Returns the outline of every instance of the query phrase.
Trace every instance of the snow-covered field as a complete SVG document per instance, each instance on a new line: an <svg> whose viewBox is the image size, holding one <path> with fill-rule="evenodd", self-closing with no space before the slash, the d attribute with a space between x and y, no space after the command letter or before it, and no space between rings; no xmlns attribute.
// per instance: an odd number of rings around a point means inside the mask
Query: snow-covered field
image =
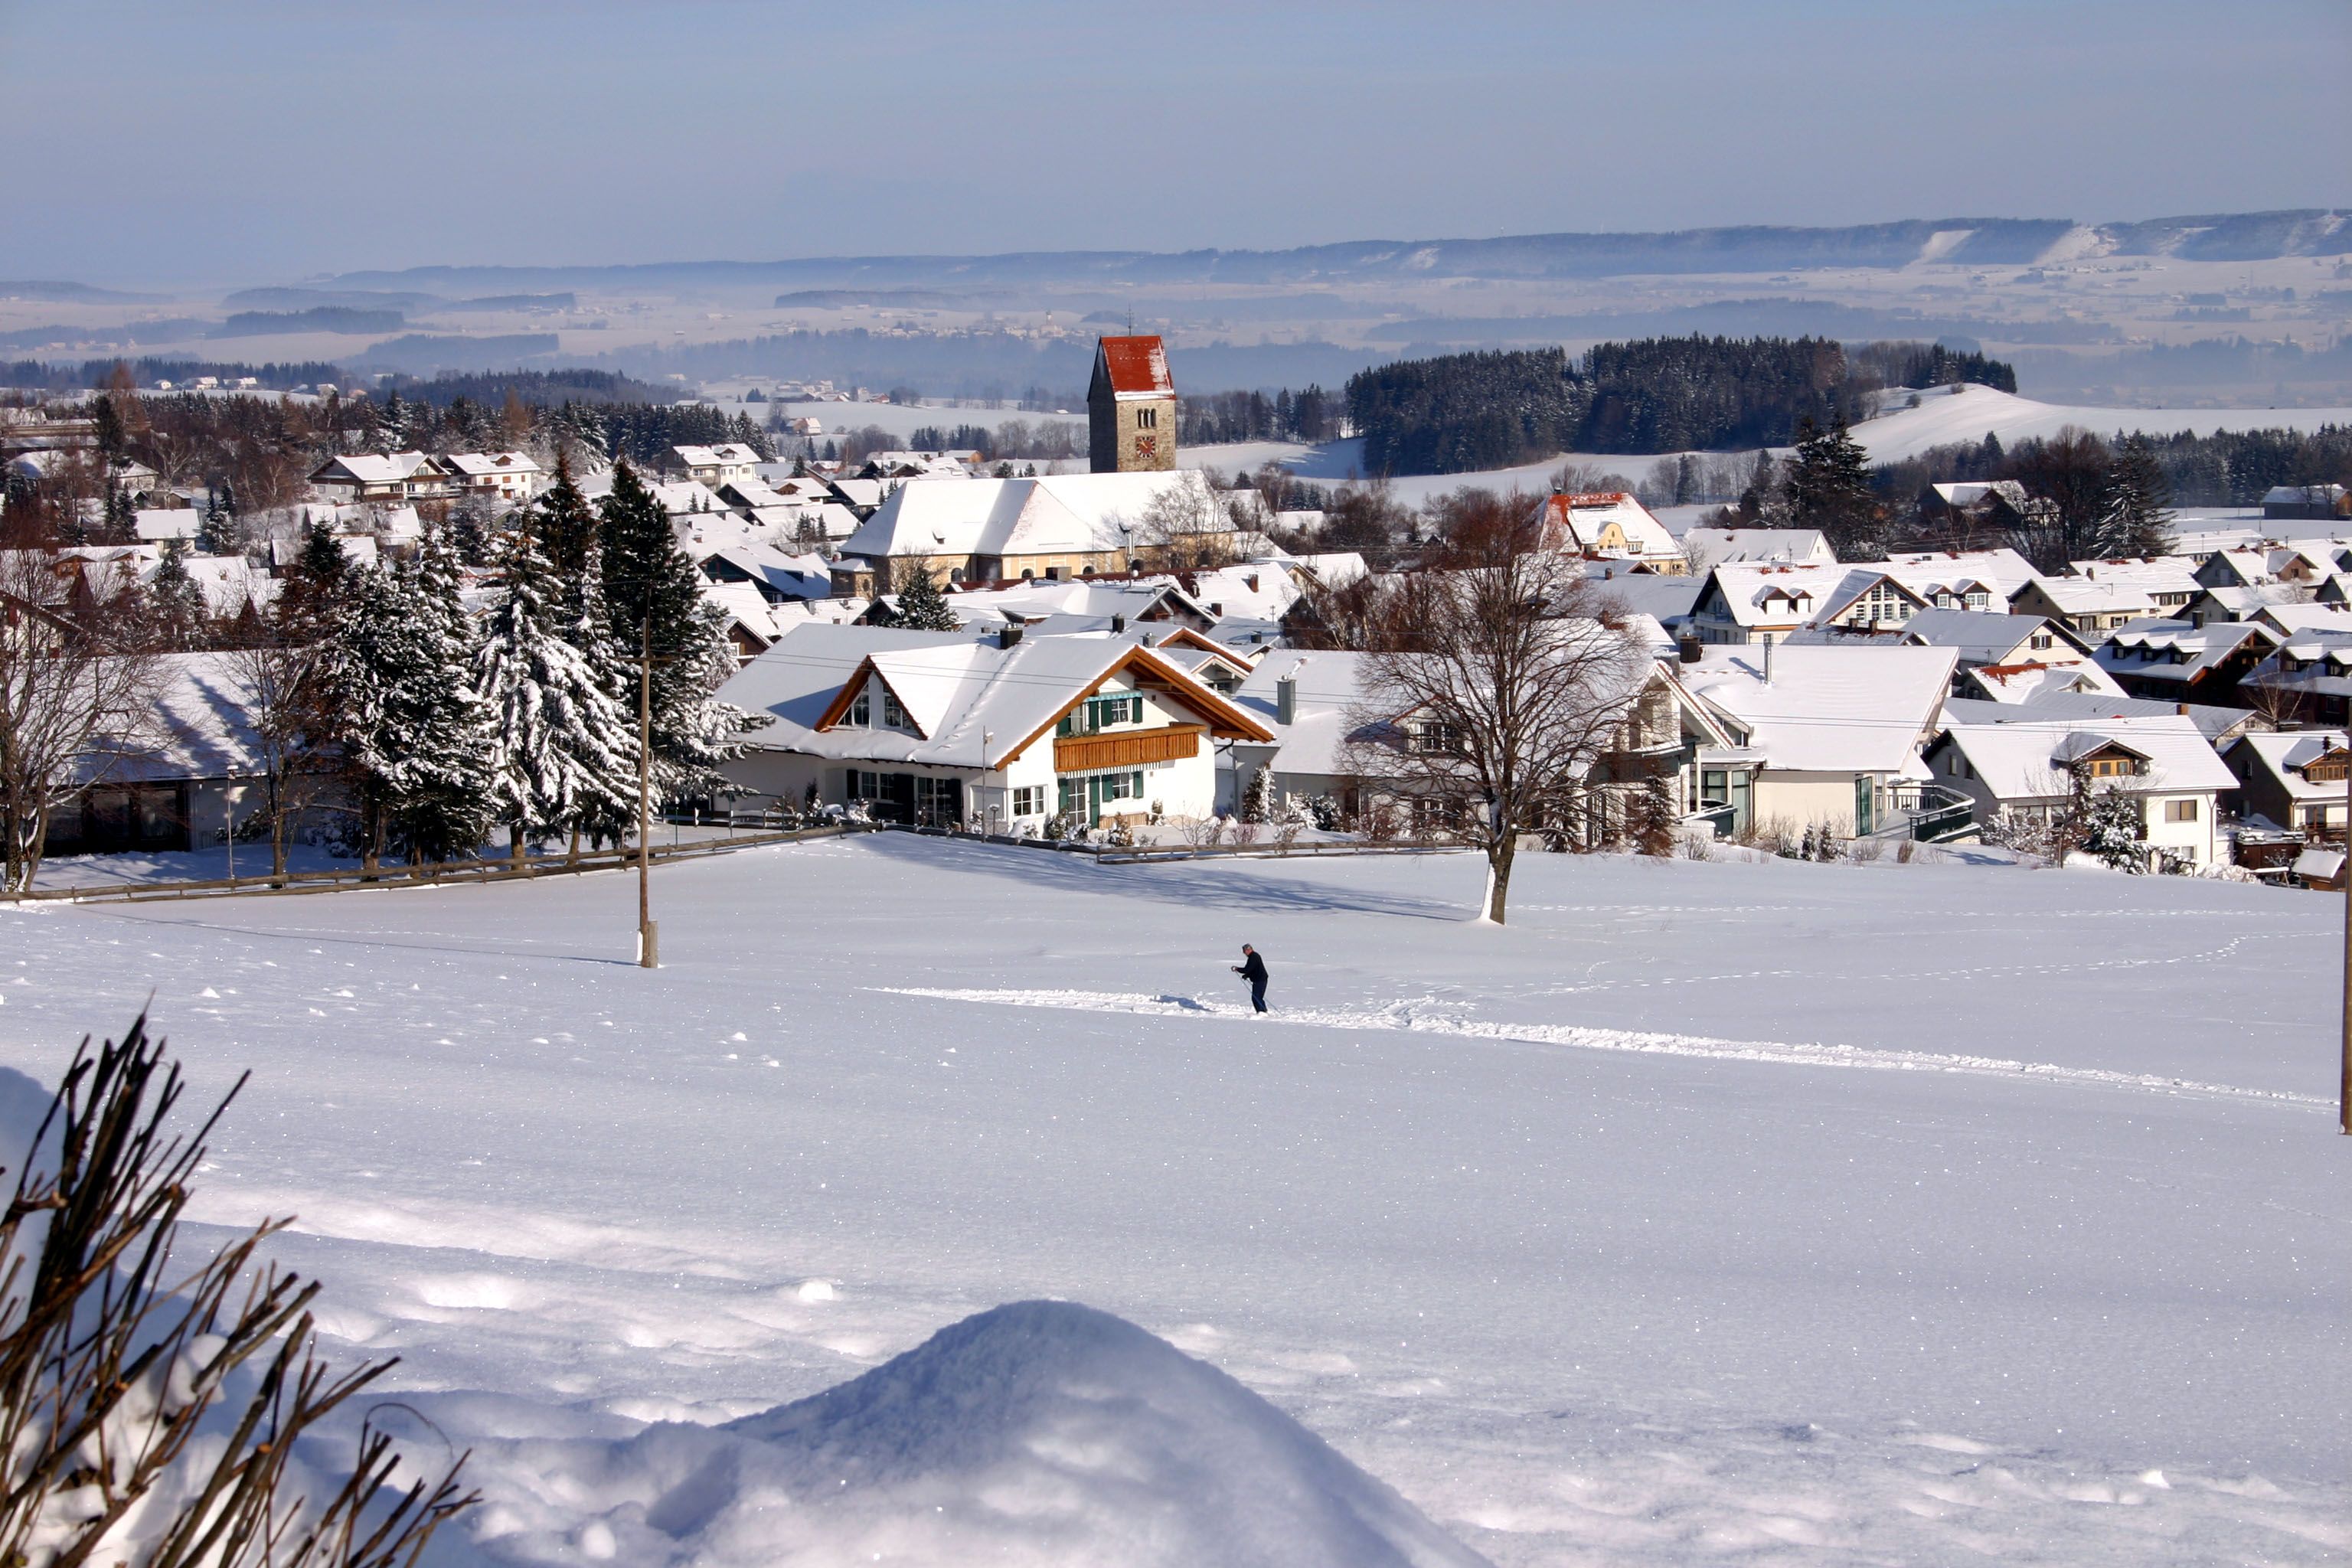
<svg viewBox="0 0 2352 1568"><path fill-rule="evenodd" d="M202 1179L200 1219L300 1214L278 1254L328 1281L323 1326L339 1352L403 1355L394 1386L463 1445L489 1499L449 1562L1444 1562L1414 1521L1230 1386L1099 1320L1029 1310L961 1331L915 1362L789 1416L710 1430L841 1384L995 1303L1060 1297L1119 1315L1240 1380L1495 1563L2322 1563L2352 1552L2352 1238L2332 1103L2340 908L2326 899L2220 883L1986 868L1523 858L1507 929L1465 924L1482 868L1468 856L1101 868L1059 857L890 835L754 851L656 871L666 969L632 966L633 881L607 875L530 885L0 912L0 1062L46 1078L84 1030L117 1031L147 996L205 1092L256 1069ZM1269 954L1275 1016L1250 1022L1226 968L1245 939Z"/></svg>

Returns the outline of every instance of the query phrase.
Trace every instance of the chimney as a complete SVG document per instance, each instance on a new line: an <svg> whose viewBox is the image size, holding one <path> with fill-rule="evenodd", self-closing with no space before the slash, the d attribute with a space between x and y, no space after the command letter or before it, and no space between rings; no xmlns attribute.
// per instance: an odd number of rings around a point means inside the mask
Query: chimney
<svg viewBox="0 0 2352 1568"><path fill-rule="evenodd" d="M1111 618L1111 624L1110 628L1113 634L1120 634L1126 630L1127 623L1126 616L1122 614L1115 614Z"/></svg>
<svg viewBox="0 0 2352 1568"><path fill-rule="evenodd" d="M1011 649L1022 640L1024 626L1018 624L1007 624L999 631L998 643L1000 649Z"/></svg>
<svg viewBox="0 0 2352 1568"><path fill-rule="evenodd" d="M2176 706L2176 713L2180 716L2189 716L2190 710L2189 705L2185 702L2178 702Z"/></svg>
<svg viewBox="0 0 2352 1568"><path fill-rule="evenodd" d="M1774 639L1768 634L1764 638L1762 670L1762 683L1769 687L1772 680L1773 648Z"/></svg>
<svg viewBox="0 0 2352 1568"><path fill-rule="evenodd" d="M1294 724L1296 717L1296 674L1279 679L1276 682L1276 719L1278 723L1286 726Z"/></svg>
<svg viewBox="0 0 2352 1568"><path fill-rule="evenodd" d="M1703 643L1695 633L1686 632L1679 638L1678 648L1679 661L1685 665L1699 662L1704 657Z"/></svg>
<svg viewBox="0 0 2352 1568"><path fill-rule="evenodd" d="M1207 607L1212 616L1221 619L1224 614L1224 607L1222 602L1215 602L1210 604Z"/></svg>

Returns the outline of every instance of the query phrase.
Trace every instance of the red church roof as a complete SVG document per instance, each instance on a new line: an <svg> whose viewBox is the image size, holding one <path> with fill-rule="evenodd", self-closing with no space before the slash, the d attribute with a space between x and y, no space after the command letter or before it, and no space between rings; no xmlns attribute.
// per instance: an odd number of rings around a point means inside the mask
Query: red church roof
<svg viewBox="0 0 2352 1568"><path fill-rule="evenodd" d="M1098 353L1114 395L1138 397L1172 397L1175 394L1161 339L1156 335L1103 337L1099 342Z"/></svg>

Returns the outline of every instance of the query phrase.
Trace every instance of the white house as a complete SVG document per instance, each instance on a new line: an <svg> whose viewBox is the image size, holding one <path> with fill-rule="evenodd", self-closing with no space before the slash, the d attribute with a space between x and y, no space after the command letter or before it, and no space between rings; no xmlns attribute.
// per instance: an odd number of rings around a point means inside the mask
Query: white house
<svg viewBox="0 0 2352 1568"><path fill-rule="evenodd" d="M517 506L532 499L545 478L544 470L525 452L515 450L492 453L454 453L436 459L457 496L488 500L502 507Z"/></svg>
<svg viewBox="0 0 2352 1568"><path fill-rule="evenodd" d="M454 481L431 457L418 450L388 454L351 454L331 458L310 473L309 483L324 500L343 505L376 501L405 501L446 498L455 492Z"/></svg>
<svg viewBox="0 0 2352 1568"><path fill-rule="evenodd" d="M664 456L663 466L666 474L699 483L714 492L726 486L754 479L761 459L754 449L739 442L709 446L681 445L671 447Z"/></svg>
<svg viewBox="0 0 2352 1568"><path fill-rule="evenodd" d="M1800 832L1811 826L1845 837L1881 831L1920 805L1918 786L1929 778L1920 751L1937 732L1958 655L1953 648L1883 644L1846 647L1784 643L1752 648L1710 648L1678 669L1683 685L1724 718L1737 743L1714 756L1700 752L1698 768L1727 771L1743 765L1753 770L1752 796L1746 804L1748 820Z"/></svg>
<svg viewBox="0 0 2352 1568"><path fill-rule="evenodd" d="M912 479L897 485L868 519L842 546L843 556L863 562L844 592L892 592L907 571L923 569L942 584L1028 578L1066 578L1128 571L1133 548L1155 542L1138 533L1154 502L1170 490L1201 482L1186 470L1072 474L1018 479Z"/></svg>
<svg viewBox="0 0 2352 1568"><path fill-rule="evenodd" d="M1555 493L1546 499L1542 536L1547 549L1601 558L1636 559L1655 563L1658 569L1675 574L1686 570L1682 545L1630 492Z"/></svg>
<svg viewBox="0 0 2352 1568"><path fill-rule="evenodd" d="M720 699L772 716L773 723L744 736L751 751L721 770L745 793L799 803L813 785L825 803L860 804L888 820L960 825L998 832L1039 832L1053 816L1083 826L1119 818L1208 816L1215 807L1217 743L1272 739L1268 728L1171 661L1129 637L1024 636L1013 630L997 638L848 626L794 626L721 689Z"/></svg>
<svg viewBox="0 0 2352 1568"><path fill-rule="evenodd" d="M2167 856L2194 868L2215 863L2221 840L2216 823L2221 797L2237 783L2190 717L2176 714L2144 718L1952 724L1929 749L1927 759L1938 783L1969 795L1977 803L1979 824L1998 811L2042 819L2067 805L2072 795L2071 770L2078 764L2087 772L2093 788L2118 790L2137 798L2142 814L2141 837L2152 869Z"/></svg>

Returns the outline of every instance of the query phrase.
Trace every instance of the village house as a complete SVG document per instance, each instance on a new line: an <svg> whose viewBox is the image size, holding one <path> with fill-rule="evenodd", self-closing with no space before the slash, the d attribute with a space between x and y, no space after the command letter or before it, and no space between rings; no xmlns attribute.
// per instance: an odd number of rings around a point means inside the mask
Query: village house
<svg viewBox="0 0 2352 1568"><path fill-rule="evenodd" d="M991 639L969 634L795 626L719 690L720 699L773 717L772 725L746 733L747 753L721 769L740 792L800 804L813 786L824 803L860 806L887 820L1035 834L1054 817L1080 827L1122 819L1206 817L1215 808L1217 745L1272 739L1268 728L1171 660L1129 637L1026 636L1013 627Z"/></svg>
<svg viewBox="0 0 2352 1568"><path fill-rule="evenodd" d="M1958 656L1953 648L1891 644L1843 647L1785 643L1753 648L1687 648L1678 673L1682 684L1724 721L1735 744L1696 755L1703 794L1710 792L1707 773L1721 770L1726 793L1740 809L1733 831L1772 824L1794 835L1811 827L1847 838L1888 830L1939 804L1920 789L1929 779L1920 750L1936 734ZM1752 773L1747 800L1737 799L1742 768Z"/></svg>
<svg viewBox="0 0 2352 1568"><path fill-rule="evenodd" d="M532 499L546 478L544 470L525 452L517 450L495 453L457 453L435 459L436 464L449 479L454 494L460 498L488 500L502 509L522 504Z"/></svg>
<svg viewBox="0 0 2352 1568"><path fill-rule="evenodd" d="M1157 335L1107 336L1098 341L1088 393L1090 468L1095 474L1164 471L1174 468L1177 441L1177 399L1162 340Z"/></svg>
<svg viewBox="0 0 2352 1568"><path fill-rule="evenodd" d="M2074 772L2079 767L2094 789L2120 791L2136 798L2141 816L2139 836L2150 870L2169 859L2193 870L2217 862L2221 839L2217 821L2222 798L2237 783L2190 716L2176 714L2143 718L1951 724L1928 749L1926 759L1938 782L1974 799L1980 826L2000 811L2013 817L2045 821L2072 802Z"/></svg>
<svg viewBox="0 0 2352 1568"><path fill-rule="evenodd" d="M1195 479L1180 472L1121 472L1044 476L1022 479L914 479L898 485L869 520L844 542L835 568L836 593L868 595L896 593L909 571L923 570L942 584L1024 579L1057 580L1129 572L1140 521L1162 493Z"/></svg>
<svg viewBox="0 0 2352 1568"><path fill-rule="evenodd" d="M662 471L667 479L694 481L715 493L725 486L755 479L761 458L755 449L738 442L712 446L676 445L662 455Z"/></svg>
<svg viewBox="0 0 2352 1568"><path fill-rule="evenodd" d="M2183 554L2154 557L2074 561L2069 563L2069 574L2087 581L2126 584L2144 590L2158 612L2170 614L2182 611L2206 586L2199 575L2200 563Z"/></svg>
<svg viewBox="0 0 2352 1568"><path fill-rule="evenodd" d="M2341 484L2276 485L2265 493L2261 501L2265 521L2323 520L2352 517L2352 495Z"/></svg>
<svg viewBox="0 0 2352 1568"><path fill-rule="evenodd" d="M2344 731L2340 729L2253 732L2238 737L2221 755L2239 784L2239 816L2251 824L2257 819L2271 827L2342 841L2347 817L2347 763L2352 763Z"/></svg>
<svg viewBox="0 0 2352 1568"><path fill-rule="evenodd" d="M2127 695L2219 706L2237 705L2239 685L2277 647L2279 638L2267 628L2254 623L2213 623L2200 627L2184 620L2152 618L2131 622L2109 634L2095 651L2095 661Z"/></svg>
<svg viewBox="0 0 2352 1568"><path fill-rule="evenodd" d="M448 474L428 455L417 450L387 454L349 454L330 458L310 473L308 482L324 501L341 504L446 499L456 489Z"/></svg>
<svg viewBox="0 0 2352 1568"><path fill-rule="evenodd" d="M1692 574L1702 574L1718 564L1763 563L1805 565L1835 565L1839 561L1824 532L1814 529L1735 529L1691 528L1682 536L1682 548Z"/></svg>
<svg viewBox="0 0 2352 1568"><path fill-rule="evenodd" d="M1688 569L1683 548L1660 521L1630 493L1616 491L1583 493L1554 492L1544 500L1540 536L1545 549L1601 559L1640 561L1664 574L1681 574Z"/></svg>
<svg viewBox="0 0 2352 1568"><path fill-rule="evenodd" d="M2244 677L2239 689L2242 698L2283 725L2311 723L2341 725L2352 720L2352 624L2336 630L2305 630L2283 635L2276 647Z"/></svg>
<svg viewBox="0 0 2352 1568"><path fill-rule="evenodd" d="M2055 511L2052 502L2031 494L2018 479L1932 483L1916 499L1917 512L1925 523L1944 528L1980 529L1992 535L2045 525Z"/></svg>
<svg viewBox="0 0 2352 1568"><path fill-rule="evenodd" d="M1830 595L1845 582L1849 569L1842 565L1789 565L1764 563L1726 563L1714 567L1690 614L1689 626L1706 644L1736 646L1772 643L1812 623Z"/></svg>
<svg viewBox="0 0 2352 1568"><path fill-rule="evenodd" d="M2138 583L2109 581L2073 576L2037 577L2020 585L2009 597L2011 613L2045 617L2063 623L2079 635L2096 637L2133 621L2158 616L2161 610L2151 589Z"/></svg>

